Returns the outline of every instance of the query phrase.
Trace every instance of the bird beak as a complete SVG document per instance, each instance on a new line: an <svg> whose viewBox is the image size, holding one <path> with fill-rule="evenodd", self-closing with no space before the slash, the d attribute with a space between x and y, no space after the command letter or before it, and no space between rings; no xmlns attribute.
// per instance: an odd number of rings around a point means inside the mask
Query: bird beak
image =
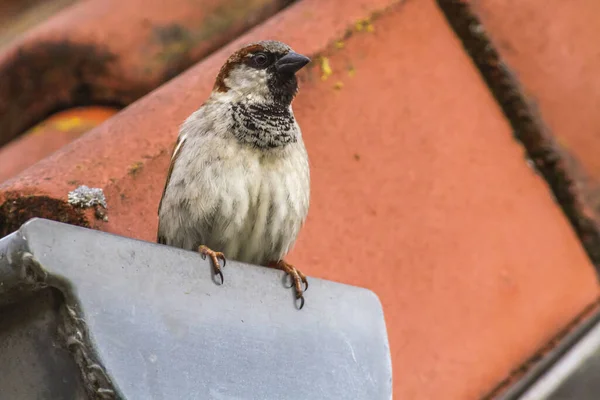
<svg viewBox="0 0 600 400"><path fill-rule="evenodd" d="M275 65L278 72L284 74L294 74L310 62L309 58L305 56L292 51L287 54L278 60Z"/></svg>

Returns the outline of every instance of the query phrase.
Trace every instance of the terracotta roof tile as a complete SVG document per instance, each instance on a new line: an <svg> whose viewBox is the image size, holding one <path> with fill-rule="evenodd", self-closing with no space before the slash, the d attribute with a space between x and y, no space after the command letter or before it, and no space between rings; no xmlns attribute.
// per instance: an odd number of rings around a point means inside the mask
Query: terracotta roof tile
<svg viewBox="0 0 600 400"><path fill-rule="evenodd" d="M93 105L125 106L157 87L257 23L263 20L288 4L290 0L170 0L91 0L76 3L24 34L0 53L0 145L4 144L54 111L72 106Z"/></svg>
<svg viewBox="0 0 600 400"><path fill-rule="evenodd" d="M595 39L600 33L600 27L595 18L600 11L600 3L582 0L564 2L553 0L498 1L438 0L472 56L513 125L515 135L524 145L530 158L549 183L555 196L565 211L596 266L600 270L600 234L598 229L600 221L600 159L596 156L600 148L600 115L597 111L600 107L600 79L597 73L600 67L600 59Z"/></svg>

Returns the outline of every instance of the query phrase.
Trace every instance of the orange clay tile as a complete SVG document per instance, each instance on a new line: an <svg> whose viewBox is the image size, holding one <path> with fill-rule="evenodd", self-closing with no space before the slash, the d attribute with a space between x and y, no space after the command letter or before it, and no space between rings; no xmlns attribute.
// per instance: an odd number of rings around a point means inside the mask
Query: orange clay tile
<svg viewBox="0 0 600 400"><path fill-rule="evenodd" d="M484 25L486 32L508 65L516 74L526 93L539 108L540 114L563 146L577 156L595 180L600 181L600 116L600 74L600 53L598 49L596 38L600 37L600 26L597 22L597 17L600 13L600 2L583 0L562 1L557 0L482 0L469 2L471 9Z"/></svg>
<svg viewBox="0 0 600 400"><path fill-rule="evenodd" d="M73 106L98 105L125 106L152 90L244 31L282 8L289 0L91 0L77 2L21 36L0 52L0 147L53 112Z"/></svg>
<svg viewBox="0 0 600 400"><path fill-rule="evenodd" d="M582 209L583 214L590 210L598 226L600 222L600 123L600 51L597 44L600 28L597 17L600 13L600 2L584 0L561 1L557 0L479 0L464 2L483 25L485 33L499 54L501 59L521 86L521 92L540 119L541 128L553 137L567 160L568 174L577 181L574 185L587 204Z"/></svg>
<svg viewBox="0 0 600 400"><path fill-rule="evenodd" d="M115 114L117 110L106 107L80 107L57 113L28 131L0 149L0 182L1 182L18 173L42 159L101 123Z"/></svg>
<svg viewBox="0 0 600 400"><path fill-rule="evenodd" d="M29 29L45 20L57 12L79 0L0 0L0 49Z"/></svg>
<svg viewBox="0 0 600 400"><path fill-rule="evenodd" d="M35 214L146 240L155 241L157 208L179 124L206 99L221 64L234 49L251 40L271 38L285 41L300 52L314 56L313 66L301 75L301 89L293 106L305 136L312 167L312 203L308 221L289 259L310 275L370 288L378 294L385 308L394 372L394 399L466 399L482 397L559 332L599 295L595 272L569 224L551 197L545 182L528 167L519 144L512 138L510 126L433 0L395 2L387 0L303 0L277 15L64 148L0 186L0 220L6 232ZM66 204L67 192L82 184L105 189L109 222L95 220L91 212L79 212Z"/></svg>

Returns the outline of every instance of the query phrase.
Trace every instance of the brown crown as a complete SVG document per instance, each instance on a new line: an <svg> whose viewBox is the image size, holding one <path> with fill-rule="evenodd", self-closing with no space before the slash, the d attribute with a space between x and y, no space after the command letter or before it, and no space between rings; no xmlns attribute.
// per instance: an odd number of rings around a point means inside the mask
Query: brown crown
<svg viewBox="0 0 600 400"><path fill-rule="evenodd" d="M220 92L227 92L228 88L224 81L229 74L231 70L234 66L239 65L242 61L248 54L265 50L261 44L250 44L237 51L230 56L221 68L216 78L214 88L213 86L213 91Z"/></svg>

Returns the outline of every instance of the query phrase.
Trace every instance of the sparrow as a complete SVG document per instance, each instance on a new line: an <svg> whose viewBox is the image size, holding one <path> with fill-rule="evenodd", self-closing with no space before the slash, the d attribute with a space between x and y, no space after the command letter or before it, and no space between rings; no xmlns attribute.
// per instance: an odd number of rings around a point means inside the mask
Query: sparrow
<svg viewBox="0 0 600 400"><path fill-rule="evenodd" d="M293 246L306 219L309 207L310 179L308 156L291 104L298 91L297 72L310 62L309 58L294 51L287 45L279 41L265 40L244 46L229 57L218 73L212 92L206 101L182 123L174 149L158 211L159 220L157 238L158 243L199 252L203 258L210 257L215 279L218 275L222 284L226 258L283 270L290 277L295 290L296 304L300 310L304 305L303 293L309 287L305 274L283 259Z"/></svg>

